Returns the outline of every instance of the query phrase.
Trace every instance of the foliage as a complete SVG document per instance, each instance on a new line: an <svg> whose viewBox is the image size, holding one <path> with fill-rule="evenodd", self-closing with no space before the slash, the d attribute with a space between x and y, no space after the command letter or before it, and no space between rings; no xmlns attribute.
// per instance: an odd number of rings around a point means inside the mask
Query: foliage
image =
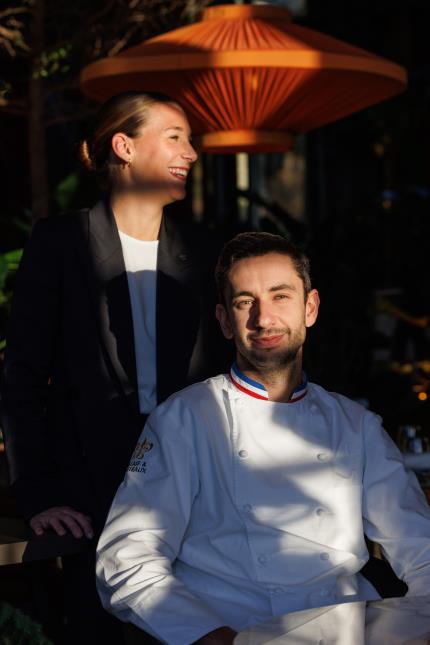
<svg viewBox="0 0 430 645"><path fill-rule="evenodd" d="M68 0L13 0L6 9L0 9L0 61L14 60L14 66L3 65L0 80L0 111L26 116L31 107L28 86L29 78L43 81L44 125L74 120L91 112L93 106L82 97L79 88L79 73L85 65L99 58L114 55L131 45L194 20L209 0L102 0L76 0L72 3Z"/></svg>
<svg viewBox="0 0 430 645"><path fill-rule="evenodd" d="M6 603L0 603L0 645L52 645L52 642L45 637L42 632L41 626L33 621L19 610Z"/></svg>
<svg viewBox="0 0 430 645"><path fill-rule="evenodd" d="M10 287L10 279L17 271L22 254L22 249L15 250L0 254L0 312L4 313L5 317L8 315L12 297L12 291ZM0 351L4 349L5 345L5 340L0 338Z"/></svg>
<svg viewBox="0 0 430 645"><path fill-rule="evenodd" d="M69 211L72 208L73 200L79 187L79 177L77 173L71 173L62 180L55 190L55 200L61 212Z"/></svg>

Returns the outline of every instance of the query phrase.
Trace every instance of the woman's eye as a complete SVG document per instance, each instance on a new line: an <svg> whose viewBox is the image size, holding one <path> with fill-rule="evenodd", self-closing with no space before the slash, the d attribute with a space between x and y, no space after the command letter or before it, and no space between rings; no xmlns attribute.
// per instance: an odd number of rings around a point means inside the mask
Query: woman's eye
<svg viewBox="0 0 430 645"><path fill-rule="evenodd" d="M175 140L179 140L179 135L171 135L170 138Z"/></svg>

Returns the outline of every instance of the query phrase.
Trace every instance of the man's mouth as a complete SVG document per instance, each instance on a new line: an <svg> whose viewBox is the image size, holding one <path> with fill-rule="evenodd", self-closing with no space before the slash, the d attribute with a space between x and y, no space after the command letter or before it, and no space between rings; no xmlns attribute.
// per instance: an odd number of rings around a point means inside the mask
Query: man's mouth
<svg viewBox="0 0 430 645"><path fill-rule="evenodd" d="M168 169L171 174L176 178L181 181L185 182L189 171L189 169L181 167L169 167Z"/></svg>
<svg viewBox="0 0 430 645"><path fill-rule="evenodd" d="M269 348L274 347L281 343L284 336L284 332L280 334L261 336L255 336L251 337L251 342L256 346L262 348Z"/></svg>

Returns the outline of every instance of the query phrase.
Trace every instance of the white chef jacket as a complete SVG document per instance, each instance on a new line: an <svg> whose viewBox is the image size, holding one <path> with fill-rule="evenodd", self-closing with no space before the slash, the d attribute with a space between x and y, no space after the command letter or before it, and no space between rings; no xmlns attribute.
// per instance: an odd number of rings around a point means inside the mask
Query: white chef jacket
<svg viewBox="0 0 430 645"><path fill-rule="evenodd" d="M259 623L240 633L235 640L235 645L314 645L318 644L343 645L424 645L430 641L430 596L422 597L396 598L368 603L364 602L352 602L296 612L273 619L267 623Z"/></svg>
<svg viewBox="0 0 430 645"><path fill-rule="evenodd" d="M291 404L255 399L238 389L228 375L220 375L174 394L151 414L132 458L129 470L115 497L98 547L97 582L103 605L122 620L131 622L170 645L184 645L225 624L238 631L288 612L340 602L379 598L372 586L357 573L369 558L363 535L379 543L398 576L407 582L410 594L425 594L430 587L430 510L414 475L405 471L400 453L381 427L380 418L349 399L309 383L307 395Z"/></svg>

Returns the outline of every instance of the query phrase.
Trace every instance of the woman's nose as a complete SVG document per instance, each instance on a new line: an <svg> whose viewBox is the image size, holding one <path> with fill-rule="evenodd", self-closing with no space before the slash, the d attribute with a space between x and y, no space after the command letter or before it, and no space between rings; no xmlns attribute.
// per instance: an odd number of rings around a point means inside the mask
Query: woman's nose
<svg viewBox="0 0 430 645"><path fill-rule="evenodd" d="M193 163L197 160L198 156L197 152L196 152L191 143L188 143L185 149L181 155L191 163Z"/></svg>

